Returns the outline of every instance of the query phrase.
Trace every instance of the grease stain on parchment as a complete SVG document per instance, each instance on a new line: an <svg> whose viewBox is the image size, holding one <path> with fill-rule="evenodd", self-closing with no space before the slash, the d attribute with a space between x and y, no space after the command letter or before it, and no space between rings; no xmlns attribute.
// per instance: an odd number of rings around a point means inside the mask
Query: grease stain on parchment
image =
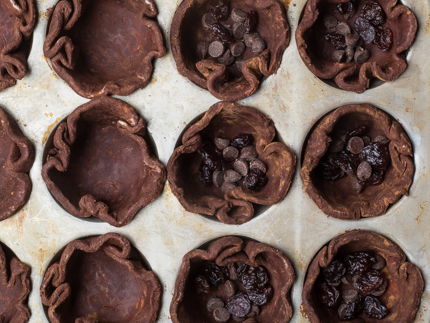
<svg viewBox="0 0 430 323"><path fill-rule="evenodd" d="M43 137L42 142L42 147L43 147L47 139L53 128L58 122L59 120L60 122L61 117L58 117L55 121L55 122L48 126L48 128Z"/></svg>
<svg viewBox="0 0 430 323"><path fill-rule="evenodd" d="M424 28L426 34L430 34L430 14L427 16L429 16L426 24Z"/></svg>
<svg viewBox="0 0 430 323"><path fill-rule="evenodd" d="M305 304L301 303L300 308L300 312L303 318L308 319L308 313L307 315L306 311L304 307L304 305Z"/></svg>

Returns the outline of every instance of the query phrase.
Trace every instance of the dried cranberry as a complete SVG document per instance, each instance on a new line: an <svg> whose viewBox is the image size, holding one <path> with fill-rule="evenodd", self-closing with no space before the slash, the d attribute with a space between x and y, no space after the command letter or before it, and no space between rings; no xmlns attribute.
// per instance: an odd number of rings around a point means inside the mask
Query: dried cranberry
<svg viewBox="0 0 430 323"><path fill-rule="evenodd" d="M245 32L248 33L252 32L257 24L258 20L258 15L256 11L252 10L248 12L247 13L247 17L244 23L245 28Z"/></svg>
<svg viewBox="0 0 430 323"><path fill-rule="evenodd" d="M211 24L209 28L211 32L217 39L223 43L227 43L229 44L234 42L234 38L230 35L229 31L221 24L217 22L218 23Z"/></svg>
<svg viewBox="0 0 430 323"><path fill-rule="evenodd" d="M379 142L371 143L365 147L360 154L360 159L367 162L371 165L373 170L380 171L385 171L388 167L391 161L390 154L389 150L387 145Z"/></svg>
<svg viewBox="0 0 430 323"><path fill-rule="evenodd" d="M345 41L345 37L342 35L334 33L327 33L329 34L325 34L325 39L328 41L330 41L331 45L335 47L337 50L346 49L347 46Z"/></svg>
<svg viewBox="0 0 430 323"><path fill-rule="evenodd" d="M209 143L205 143L207 144L202 145L198 151L200 154L202 158L204 164L212 171L218 170L222 170L223 166L223 161L221 157L221 151L216 148Z"/></svg>
<svg viewBox="0 0 430 323"><path fill-rule="evenodd" d="M327 307L332 308L336 306L338 304L340 296L340 292L334 286L330 285L325 282L318 284L319 289L318 292L319 300Z"/></svg>
<svg viewBox="0 0 430 323"><path fill-rule="evenodd" d="M356 12L356 5L355 0L351 0L351 1L344 3L340 3L337 5L337 9L341 15L349 15L349 17Z"/></svg>
<svg viewBox="0 0 430 323"><path fill-rule="evenodd" d="M199 180L205 185L203 186L209 186L213 183L212 178L212 173L208 166L206 165L202 162L200 165L198 173Z"/></svg>
<svg viewBox="0 0 430 323"><path fill-rule="evenodd" d="M222 284L229 278L228 273L228 268L224 266L217 266L215 262L211 262L205 270L205 273L209 280L213 285L220 285Z"/></svg>
<svg viewBox="0 0 430 323"><path fill-rule="evenodd" d="M364 312L366 316L370 318L381 319L383 318L388 314L387 309L376 297L372 296L366 296L364 300Z"/></svg>
<svg viewBox="0 0 430 323"><path fill-rule="evenodd" d="M241 281L243 273L247 271L249 266L247 264L243 263L238 263L237 273L239 281Z"/></svg>
<svg viewBox="0 0 430 323"><path fill-rule="evenodd" d="M354 284L355 288L359 291L364 295L367 295L371 293L375 290L380 286L381 286L384 280L384 276L377 270L369 270L363 274L358 276Z"/></svg>
<svg viewBox="0 0 430 323"><path fill-rule="evenodd" d="M335 158L333 162L334 162L337 167L341 168L341 170L349 174L355 173L360 163L360 159L358 155L355 155L345 149L337 154L337 158Z"/></svg>
<svg viewBox="0 0 430 323"><path fill-rule="evenodd" d="M365 19L369 21L374 25L377 26L381 25L385 22L386 18L385 12L384 12L382 7L377 2L373 1L370 1L366 3L362 9L360 16Z"/></svg>
<svg viewBox="0 0 430 323"><path fill-rule="evenodd" d="M240 276L240 281L243 285L246 290L256 288L262 288L267 284L269 280L269 276L267 270L262 266L260 266L256 267L248 266L247 270Z"/></svg>
<svg viewBox="0 0 430 323"><path fill-rule="evenodd" d="M225 307L230 314L240 317L244 317L250 312L251 308L251 303L247 295L243 292L239 292L234 295L228 299Z"/></svg>
<svg viewBox="0 0 430 323"><path fill-rule="evenodd" d="M386 51L390 49L392 45L393 41L393 36L392 31L388 28L382 26L378 26L376 29L376 33L375 38L373 42L377 45L377 47L383 51Z"/></svg>
<svg viewBox="0 0 430 323"><path fill-rule="evenodd" d="M256 288L248 290L247 289L247 294L251 302L255 305L260 306L266 304L273 296L273 289L271 285L269 285L264 288L260 289Z"/></svg>
<svg viewBox="0 0 430 323"><path fill-rule="evenodd" d="M322 273L323 276L327 283L331 284L335 284L340 283L341 278L343 277L346 271L346 268L343 262L338 260L334 260L327 266L323 268Z"/></svg>
<svg viewBox="0 0 430 323"><path fill-rule="evenodd" d="M255 168L254 168L249 171L248 175L245 176L244 180L244 184L246 188L253 191L257 191L261 188L265 186L267 183L268 179L264 172L259 169Z"/></svg>
<svg viewBox="0 0 430 323"><path fill-rule="evenodd" d="M218 20L224 20L228 18L229 14L229 4L228 0L218 0L211 6L210 13Z"/></svg>
<svg viewBox="0 0 430 323"><path fill-rule="evenodd" d="M359 17L355 20L354 27L355 31L362 37L366 44L368 44L372 43L375 38L376 30L375 32L375 27L367 20L361 17Z"/></svg>
<svg viewBox="0 0 430 323"><path fill-rule="evenodd" d="M348 274L355 275L364 273L366 270L370 269L372 265L376 262L376 259L373 254L366 252L356 252L349 255L348 255L344 258L344 262L346 266Z"/></svg>
<svg viewBox="0 0 430 323"><path fill-rule="evenodd" d="M197 294L208 294L211 292L211 288L208 281L206 277L202 275L200 275L196 277L195 282L196 290Z"/></svg>
<svg viewBox="0 0 430 323"><path fill-rule="evenodd" d="M253 143L253 139L252 135L243 133L241 133L231 141L230 145L234 147L239 149L247 146Z"/></svg>
<svg viewBox="0 0 430 323"><path fill-rule="evenodd" d="M371 177L364 182L360 182L361 185L367 184L370 185L378 185L382 183L384 178L384 172L382 171L373 171Z"/></svg>
<svg viewBox="0 0 430 323"><path fill-rule="evenodd" d="M320 163L318 171L321 176L323 180L330 181L335 181L345 176L345 174L340 168L336 168L332 165L330 163L325 162L321 163ZM336 154L332 154L336 156L338 155Z"/></svg>
<svg viewBox="0 0 430 323"><path fill-rule="evenodd" d="M340 308L339 309L339 315L342 320L350 320L355 318L360 315L363 311L364 307L362 302L362 298L359 294L358 296L354 301L347 304L343 303L342 303ZM341 310L341 307L343 307L343 310Z"/></svg>

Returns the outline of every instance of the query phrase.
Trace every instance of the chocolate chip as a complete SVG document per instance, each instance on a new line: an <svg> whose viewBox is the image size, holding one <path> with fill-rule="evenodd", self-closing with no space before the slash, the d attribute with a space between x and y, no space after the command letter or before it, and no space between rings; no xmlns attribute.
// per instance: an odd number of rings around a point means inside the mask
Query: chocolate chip
<svg viewBox="0 0 430 323"><path fill-rule="evenodd" d="M345 51L346 57L346 62L351 62L353 60L354 56L354 48L352 47L347 47Z"/></svg>
<svg viewBox="0 0 430 323"><path fill-rule="evenodd" d="M254 158L250 163L250 169L251 169L255 168L260 170L264 173L266 173L266 165L260 159L256 158Z"/></svg>
<svg viewBox="0 0 430 323"><path fill-rule="evenodd" d="M364 49L361 47L357 47L354 56L354 61L360 64L364 63L365 62L369 59L370 54L369 54L368 50Z"/></svg>
<svg viewBox="0 0 430 323"><path fill-rule="evenodd" d="M242 176L237 172L231 169L227 170L226 170L224 174L224 181L230 183L234 183L240 180Z"/></svg>
<svg viewBox="0 0 430 323"><path fill-rule="evenodd" d="M358 154L362 151L364 147L364 143L362 139L360 137L354 136L356 137L351 137L349 140L346 148L353 154Z"/></svg>
<svg viewBox="0 0 430 323"><path fill-rule="evenodd" d="M252 160L258 156L256 149L254 145L243 147L240 154L240 158L245 160L250 161Z"/></svg>
<svg viewBox="0 0 430 323"><path fill-rule="evenodd" d="M230 280L227 280L224 284L220 286L220 288L223 294L228 298L229 298L235 294L237 289L237 287L235 283Z"/></svg>
<svg viewBox="0 0 430 323"><path fill-rule="evenodd" d="M236 268L234 264L232 263L227 265L229 272L229 279L234 281L238 279L238 276Z"/></svg>
<svg viewBox="0 0 430 323"><path fill-rule="evenodd" d="M385 144L389 143L390 141L387 137L383 135L380 135L376 137L373 141L373 142L377 142Z"/></svg>
<svg viewBox="0 0 430 323"><path fill-rule="evenodd" d="M210 56L215 58L220 57L223 55L224 51L224 46L222 42L220 41L214 41L209 45L208 50L208 52Z"/></svg>
<svg viewBox="0 0 430 323"><path fill-rule="evenodd" d="M342 303L338 308L338 313L339 317L343 320L348 318L349 311L348 310L348 305L346 303Z"/></svg>
<svg viewBox="0 0 430 323"><path fill-rule="evenodd" d="M378 254L375 255L376 261L372 266L372 269L381 270L385 267L386 263L385 259L381 256Z"/></svg>
<svg viewBox="0 0 430 323"><path fill-rule="evenodd" d="M260 311L259 307L257 305L253 305L251 308L250 312L247 315L247 317L253 317L259 315Z"/></svg>
<svg viewBox="0 0 430 323"><path fill-rule="evenodd" d="M242 72L242 66L244 62L244 60L236 60L235 65L236 63L236 69L237 67L238 71Z"/></svg>
<svg viewBox="0 0 430 323"><path fill-rule="evenodd" d="M361 181L365 181L372 176L372 168L370 164L368 162L364 161L360 163L357 169L357 178Z"/></svg>
<svg viewBox="0 0 430 323"><path fill-rule="evenodd" d="M237 322L243 322L245 319L245 317L241 317L233 315L232 314L232 319Z"/></svg>
<svg viewBox="0 0 430 323"><path fill-rule="evenodd" d="M340 22L336 27L336 33L342 35L350 34L351 33L351 29L349 25L345 22Z"/></svg>
<svg viewBox="0 0 430 323"><path fill-rule="evenodd" d="M257 39L261 38L259 34L256 32L252 32L254 33L245 34L243 38L244 38L244 40L246 47L252 47L253 43L254 43L255 39Z"/></svg>
<svg viewBox="0 0 430 323"><path fill-rule="evenodd" d="M245 33L245 28L244 24L240 23L235 23L233 26L233 36L237 39L242 39L244 37Z"/></svg>
<svg viewBox="0 0 430 323"><path fill-rule="evenodd" d="M234 167L235 171L241 175L242 176L246 176L248 173L249 169L249 165L247 161L243 159L237 159L234 163Z"/></svg>
<svg viewBox="0 0 430 323"><path fill-rule="evenodd" d="M243 23L246 19L247 15L243 10L237 8L233 8L231 12L231 19L235 22L239 23Z"/></svg>
<svg viewBox="0 0 430 323"><path fill-rule="evenodd" d="M363 187L364 186L360 184L358 178L354 177L353 177L351 181L351 186L354 191L358 193L360 193L362 191Z"/></svg>
<svg viewBox="0 0 430 323"><path fill-rule="evenodd" d="M371 295L378 297L383 295L385 292L388 286L388 280L384 278L384 280L382 284L376 290L371 293Z"/></svg>
<svg viewBox="0 0 430 323"><path fill-rule="evenodd" d="M334 61L339 63L339 61L340 63L345 55L345 50L336 50L335 52L334 50L332 57Z"/></svg>
<svg viewBox="0 0 430 323"><path fill-rule="evenodd" d="M362 136L364 137L360 137L363 139L364 145L365 146L369 145L371 142L370 138L367 136Z"/></svg>
<svg viewBox="0 0 430 323"><path fill-rule="evenodd" d="M223 150L230 145L230 141L226 139L220 138L215 138L214 141L215 146L220 150Z"/></svg>
<svg viewBox="0 0 430 323"><path fill-rule="evenodd" d="M354 302L357 298L358 297L358 293L355 289L352 289L348 290L344 290L342 293L342 297L345 301L346 303L350 303Z"/></svg>
<svg viewBox="0 0 430 323"><path fill-rule="evenodd" d="M202 24L204 28L209 29L211 25L215 24L217 21L215 17L210 13L207 13L203 15L202 20Z"/></svg>
<svg viewBox="0 0 430 323"><path fill-rule="evenodd" d="M226 30L227 30L230 35L234 34L233 33L233 30L231 25L223 23L222 24Z"/></svg>
<svg viewBox="0 0 430 323"><path fill-rule="evenodd" d="M258 54L262 52L266 47L266 45L263 39L259 38L255 39L252 45L252 52Z"/></svg>
<svg viewBox="0 0 430 323"><path fill-rule="evenodd" d="M208 301L207 306L208 311L213 312L216 308L220 308L224 307L224 302L219 298L217 297L213 297Z"/></svg>
<svg viewBox="0 0 430 323"><path fill-rule="evenodd" d="M331 33L335 32L337 24L338 24L338 21L333 15L327 14L323 17L323 22L326 29Z"/></svg>
<svg viewBox="0 0 430 323"><path fill-rule="evenodd" d="M208 53L209 42L205 41L202 41L197 44L197 54L200 60L205 59Z"/></svg>
<svg viewBox="0 0 430 323"><path fill-rule="evenodd" d="M230 146L224 149L222 153L223 153L223 158L227 161L232 161L236 159L238 157L239 153L238 149L234 147Z"/></svg>
<svg viewBox="0 0 430 323"><path fill-rule="evenodd" d="M216 170L215 170L212 176L212 180L214 184L218 187L219 187L223 184L224 180L224 171Z"/></svg>
<svg viewBox="0 0 430 323"><path fill-rule="evenodd" d="M216 308L213 313L214 318L216 322L227 322L230 318L230 314L227 310L227 309L223 307L221 308Z"/></svg>
<svg viewBox="0 0 430 323"><path fill-rule="evenodd" d="M247 319L242 323L257 323L257 321L253 318L249 318Z"/></svg>
<svg viewBox="0 0 430 323"><path fill-rule="evenodd" d="M358 34L354 34L348 33L346 34L345 35L345 42L348 48L349 47L354 47L357 43L359 39L359 35Z"/></svg>
<svg viewBox="0 0 430 323"><path fill-rule="evenodd" d="M221 186L221 190L223 193L227 193L226 192L236 188L237 186L237 184L233 183L224 182Z"/></svg>
<svg viewBox="0 0 430 323"><path fill-rule="evenodd" d="M344 146L344 142L343 142L339 139L335 138L336 139L332 139L334 140L330 142L328 149L329 152L339 152L343 150Z"/></svg>
<svg viewBox="0 0 430 323"><path fill-rule="evenodd" d="M339 281L332 282L328 282L328 285L335 286L336 287L340 285L341 283L340 279Z"/></svg>
<svg viewBox="0 0 430 323"><path fill-rule="evenodd" d="M356 274L358 275L354 275L352 278L352 283L355 284L360 277L360 275Z"/></svg>
<svg viewBox="0 0 430 323"><path fill-rule="evenodd" d="M345 130L338 130L340 131L336 132L336 137L337 137L344 142L346 142L347 134L348 136L349 132Z"/></svg>
<svg viewBox="0 0 430 323"><path fill-rule="evenodd" d="M229 49L228 48L225 52L218 60L220 63L225 65L228 66L233 64L235 60L234 56L231 53Z"/></svg>
<svg viewBox="0 0 430 323"><path fill-rule="evenodd" d="M341 279L341 282L344 284L351 284L353 283L353 279L352 281L353 276L349 274L345 274Z"/></svg>
<svg viewBox="0 0 430 323"><path fill-rule="evenodd" d="M240 56L244 53L245 49L245 44L242 42L237 42L232 44L231 43L230 48L231 53L234 57L238 57Z"/></svg>

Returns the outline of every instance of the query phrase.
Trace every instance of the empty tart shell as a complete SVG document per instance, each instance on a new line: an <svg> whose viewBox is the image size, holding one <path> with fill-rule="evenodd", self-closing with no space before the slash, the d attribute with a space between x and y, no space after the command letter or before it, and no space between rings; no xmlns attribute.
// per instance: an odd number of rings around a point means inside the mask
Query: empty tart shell
<svg viewBox="0 0 430 323"><path fill-rule="evenodd" d="M0 74L0 92L8 87L15 85L17 79L21 79L28 73L27 58L31 47L30 40L37 20L36 13L36 5L34 0L0 0L0 20L2 25L1 34L2 40L0 43Z"/></svg>
<svg viewBox="0 0 430 323"><path fill-rule="evenodd" d="M254 212L253 204L266 205L272 205L281 201L285 196L291 184L296 164L296 157L293 151L285 145L279 142L273 142L276 132L273 122L256 109L228 102L219 102L210 107L201 119L190 127L182 136L181 140L182 144L175 149L169 160L167 167L169 184L173 193L187 211L206 215L215 216L222 222L228 224L242 224L252 219ZM220 137L230 140L242 133L252 134L258 156L267 166L268 183L258 191L247 190L240 185L233 189L223 193L219 187L212 186L206 187L199 180L198 171L202 160L198 150L205 141L214 142L214 138Z"/></svg>
<svg viewBox="0 0 430 323"><path fill-rule="evenodd" d="M311 262L307 270L302 295L303 304L307 315L311 323L321 323L346 322L338 317L337 310L325 307L318 299L316 289L316 282L322 268L326 267L337 257L342 257L355 252L372 252L381 256L385 259L386 265L381 271L388 281L388 286L385 292L380 298L389 312L385 318L378 320L368 318L363 314L356 319L357 322L379 322L384 323L393 322L413 322L420 303L420 300L424 290L424 282L420 270L414 265L406 261L406 257L403 251L394 243L385 237L371 231L359 230L352 230L331 240L328 244L321 249Z"/></svg>
<svg viewBox="0 0 430 323"><path fill-rule="evenodd" d="M304 146L304 157L301 170L301 176L306 192L323 212L329 216L341 219L358 219L362 217L370 217L384 214L388 207L400 199L403 195L407 195L413 179L414 171L413 152L412 145L402 126L386 113L368 104L354 104L340 107L328 113L312 129ZM379 136L385 136L390 141L388 146L391 161L385 173L383 182L378 185L367 185L360 194L353 190L352 185L353 175L348 175L336 181L327 181L321 178L318 171L318 167L323 157L327 153L329 145L338 130L345 130L350 131L364 124L368 130L367 134L372 138Z"/></svg>
<svg viewBox="0 0 430 323"><path fill-rule="evenodd" d="M360 16L361 8L368 2L364 0L357 0L357 11L349 18L345 20L339 12L335 9L338 4L348 2L348 0L307 0L301 20L296 31L296 40L299 53L306 66L313 74L322 79L333 80L340 89L361 93L370 87L370 80L377 79L387 82L396 80L407 67L405 51L409 49L413 42L417 31L417 19L408 7L398 4L398 0L376 0L385 11L386 19L384 26L392 30L392 47L385 51L381 50L373 43L364 45L370 54L369 59L363 63L351 62L336 62L331 58L335 48L324 40L325 28L322 20L326 13L334 16L340 21L346 21L353 31L355 21Z"/></svg>
<svg viewBox="0 0 430 323"><path fill-rule="evenodd" d="M30 141L23 135L15 121L3 110L0 107L0 220L3 220L15 214L29 199L32 188L31 181L28 174L33 164L35 155L34 148Z"/></svg>
<svg viewBox="0 0 430 323"><path fill-rule="evenodd" d="M28 322L30 316L30 312L27 305L27 299L31 290L30 281L30 267L23 263L15 256L11 250L6 247L0 242L0 323L7 323L12 322L23 323Z"/></svg>
<svg viewBox="0 0 430 323"><path fill-rule="evenodd" d="M241 262L253 267L265 266L270 278L269 282L273 287L274 292L271 300L261 308L260 314L256 317L254 322L279 322L285 323L289 322L292 316L292 308L290 296L290 291L295 279L295 273L290 261L282 252L268 245L244 238L228 236L217 239L206 248L191 250L183 258L180 270L176 280L174 295L170 307L171 318L174 323L205 322L216 322L205 307L211 295L197 294L194 284L195 279L208 263L214 262L219 266L225 266L237 262ZM231 317L227 322L235 322Z"/></svg>
<svg viewBox="0 0 430 323"><path fill-rule="evenodd" d="M57 254L58 258L46 271L40 289L43 305L47 307L47 315L51 323L72 322L80 323L113 322L133 322L146 323L155 322L159 311L161 294L161 286L155 274L145 268L142 262L142 258L125 237L116 233L109 233L102 235L70 242L61 253Z"/></svg>
<svg viewBox="0 0 430 323"><path fill-rule="evenodd" d="M139 88L143 88L149 83L153 70L152 59L163 57L166 51L160 29L156 21L157 9L153 0L142 1L88 0L61 0L53 8L43 49L46 57L51 59L52 67L56 72L75 92L84 97L91 98L101 94L129 95Z"/></svg>
<svg viewBox="0 0 430 323"><path fill-rule="evenodd" d="M240 70L234 66L226 66L211 58L199 59L195 49L200 41L213 41L217 39L202 27L202 16L209 10L214 1L184 0L178 8L173 18L171 29L171 37L172 51L179 73L201 87L209 90L212 95L221 100L234 101L249 97L257 91L263 76L269 76L275 73L280 65L283 53L290 41L290 31L284 8L278 0L229 0L229 9L238 8L247 12L253 10L258 13L258 22L256 30L266 43L266 49L256 56L248 48L242 56L243 63Z"/></svg>
<svg viewBox="0 0 430 323"><path fill-rule="evenodd" d="M121 100L102 96L91 101L79 107L67 117L66 121L59 124L53 136L53 143L46 147L48 154L42 169L42 176L48 188L55 199L66 211L79 218L96 217L115 226L123 226L129 223L140 209L153 201L161 194L166 177L165 168L158 159L152 156L146 141L146 121L138 115L134 108Z"/></svg>

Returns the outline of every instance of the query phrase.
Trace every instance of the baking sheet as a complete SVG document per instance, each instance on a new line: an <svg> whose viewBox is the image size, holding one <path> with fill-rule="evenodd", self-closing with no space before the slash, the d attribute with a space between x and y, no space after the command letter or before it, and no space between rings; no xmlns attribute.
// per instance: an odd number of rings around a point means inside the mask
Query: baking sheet
<svg viewBox="0 0 430 323"><path fill-rule="evenodd" d="M298 170L286 198L249 222L240 226L226 225L185 211L171 192L167 183L161 197L139 212L130 224L122 228L116 228L104 223L75 218L62 209L52 198L41 177L42 156L45 142L54 127L77 107L89 100L79 96L51 70L43 54L42 48L47 26L46 10L56 4L56 0L38 0L39 21L35 30L29 61L30 73L15 86L0 93L0 105L17 120L23 132L33 143L36 149L36 159L30 174L33 185L31 197L23 209L7 220L0 222L0 239L24 262L31 266L32 291L29 298L31 314L30 322L47 322L39 294L39 289L45 269L55 253L72 240L89 235L117 232L126 236L145 256L164 287L161 309L158 322L170 322L169 309L175 281L181 262L182 255L209 240L226 234L236 234L251 237L280 249L288 256L294 265L297 277L292 292L294 315L291 322L308 322L303 313L301 297L302 284L307 265L321 246L335 236L351 229L358 228L372 230L387 236L402 248L410 261L420 268L425 279L430 276L430 248L427 244L430 233L430 185L430 127L427 122L430 118L430 63L428 56L430 41L430 5L428 0L403 0L415 13L420 24L416 40L408 55L409 66L396 82L386 83L359 95L332 88L314 76L304 65L297 51L294 34L305 0L284 0L292 33L291 43L284 54L281 66L276 75L269 77L256 94L238 103L257 108L273 120L282 140L293 149L299 159L304 138L314 122L327 112L339 106L352 103L370 103L390 113L404 126L414 145L416 173L409 197L404 197L383 216L355 221L345 221L329 218L320 211L304 191ZM217 101L210 93L200 88L178 74L172 54L168 48L168 54L155 62L155 71L151 82L146 88L121 99L134 106L148 122L148 128L156 144L160 160L166 165L179 135L187 124ZM170 23L180 1L157 0L159 22L168 45ZM416 322L430 322L429 297L430 286L426 285Z"/></svg>

